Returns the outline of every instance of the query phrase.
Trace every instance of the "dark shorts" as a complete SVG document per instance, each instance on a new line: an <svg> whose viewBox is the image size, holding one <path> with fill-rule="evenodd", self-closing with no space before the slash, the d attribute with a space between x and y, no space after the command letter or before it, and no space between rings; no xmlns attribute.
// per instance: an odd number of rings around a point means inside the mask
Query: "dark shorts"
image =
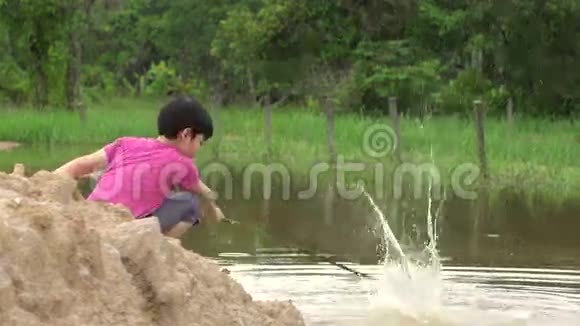
<svg viewBox="0 0 580 326"><path fill-rule="evenodd" d="M197 197L188 192L173 193L171 197L167 198L159 208L146 217L154 216L158 218L162 232L167 232L180 222L187 222L195 225L199 223L200 211L199 201Z"/></svg>

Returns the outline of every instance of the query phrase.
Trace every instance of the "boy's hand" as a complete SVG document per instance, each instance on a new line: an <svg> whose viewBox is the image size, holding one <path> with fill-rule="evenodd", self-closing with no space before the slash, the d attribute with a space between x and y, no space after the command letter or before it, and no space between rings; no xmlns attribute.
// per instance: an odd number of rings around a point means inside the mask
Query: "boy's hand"
<svg viewBox="0 0 580 326"><path fill-rule="evenodd" d="M216 193L207 186L200 180L197 185L193 190L191 191L201 196L202 203L205 207L204 211L207 213L203 215L210 215L216 222L220 222L225 219L225 217L221 209L216 205L215 201L218 197Z"/></svg>
<svg viewBox="0 0 580 326"><path fill-rule="evenodd" d="M209 202L205 201L206 202L202 202L203 211L203 215L204 217L212 219L213 221L220 222L225 219L225 217L221 209L213 202Z"/></svg>
<svg viewBox="0 0 580 326"><path fill-rule="evenodd" d="M213 212L214 210L213 216L216 222L220 222L225 219L225 217L222 211L219 207L214 205L213 208Z"/></svg>

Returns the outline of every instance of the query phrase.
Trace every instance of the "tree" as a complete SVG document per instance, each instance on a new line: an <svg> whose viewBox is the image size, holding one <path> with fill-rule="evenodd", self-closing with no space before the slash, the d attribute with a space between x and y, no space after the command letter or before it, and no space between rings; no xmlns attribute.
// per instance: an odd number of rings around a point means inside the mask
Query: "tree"
<svg viewBox="0 0 580 326"><path fill-rule="evenodd" d="M49 97L49 77L48 73L49 55L49 51L55 40L59 38L60 26L59 20L63 19L60 9L60 0L35 1L29 0L24 1L10 0L4 0L0 5L0 12L1 18L8 30L11 44L16 52L21 56L21 66L27 67L32 80L34 80L34 102L36 107L41 109L48 105Z"/></svg>
<svg viewBox="0 0 580 326"><path fill-rule="evenodd" d="M81 1L73 0L68 0L64 9L65 15L66 29L68 48L68 58L66 66L66 107L72 111L78 111L82 120L86 122L86 108L83 102L82 95L81 74L82 76L82 46L83 48L82 40L86 34L92 8L96 0L85 0Z"/></svg>

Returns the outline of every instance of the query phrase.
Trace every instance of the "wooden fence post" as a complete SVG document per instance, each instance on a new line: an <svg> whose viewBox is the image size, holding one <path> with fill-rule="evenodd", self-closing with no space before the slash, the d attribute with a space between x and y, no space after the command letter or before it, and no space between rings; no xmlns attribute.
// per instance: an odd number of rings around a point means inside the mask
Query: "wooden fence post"
<svg viewBox="0 0 580 326"><path fill-rule="evenodd" d="M222 99L221 92L217 91L216 93L215 90L210 99L211 107L210 106L213 121L214 125L214 130L220 130L221 126L220 108L223 102ZM219 162L220 158L220 147L221 149L223 131L220 131L214 134L214 139L210 146L212 154L212 160L215 162ZM215 173L211 173L208 178L209 184L213 189L217 189L219 184L218 181L220 176ZM227 186L227 179L226 181L226 188Z"/></svg>
<svg viewBox="0 0 580 326"><path fill-rule="evenodd" d="M326 225L331 225L334 220L335 184L336 186L337 180L336 173L337 155L335 139L335 126L334 113L335 109L334 104L329 98L323 100L323 104L325 109L327 130L327 141L329 157L330 173L330 178L326 195L325 195L323 212Z"/></svg>
<svg viewBox="0 0 580 326"><path fill-rule="evenodd" d="M270 162L272 158L272 106L270 96L266 94L264 101L265 101L264 106L264 113L265 123L264 136L266 144L266 161Z"/></svg>
<svg viewBox="0 0 580 326"><path fill-rule="evenodd" d="M485 183L487 184L489 177L487 162L485 143L485 138L484 121L485 115L484 108L480 99L473 102L474 108L474 119L476 131L477 146L478 150L478 155L480 163L480 167L483 177Z"/></svg>
<svg viewBox="0 0 580 326"><path fill-rule="evenodd" d="M334 113L335 111L334 104L328 99L324 101L325 114L326 116L327 141L327 145L329 157L329 161L331 165L336 164L337 154L336 150L335 135L335 124Z"/></svg>
<svg viewBox="0 0 580 326"><path fill-rule="evenodd" d="M269 94L266 94L264 98L264 138L266 145L266 152L265 159L267 163L270 163L272 159L272 104L271 99ZM269 222L271 210L271 205L270 198L263 198L261 216L264 227Z"/></svg>
<svg viewBox="0 0 580 326"><path fill-rule="evenodd" d="M220 92L215 92L211 98L211 110L214 122L214 124L216 129L221 127L220 107L222 104L222 96ZM212 148L213 159L217 161L219 160L219 153L221 142L221 132L218 132L215 138L214 144Z"/></svg>
<svg viewBox="0 0 580 326"><path fill-rule="evenodd" d="M269 198L263 198L262 200L261 215L261 219L262 227L266 228L269 223L271 214L271 199Z"/></svg>
<svg viewBox="0 0 580 326"><path fill-rule="evenodd" d="M400 149L401 147L401 141L399 123L399 118L397 104L397 97L389 97L389 112L393 127L395 135L394 143L393 146L395 146L394 151L395 157L398 163L402 162Z"/></svg>
<svg viewBox="0 0 580 326"><path fill-rule="evenodd" d="M511 129L513 126L513 99L511 96L508 100L507 107L507 119L508 125Z"/></svg>

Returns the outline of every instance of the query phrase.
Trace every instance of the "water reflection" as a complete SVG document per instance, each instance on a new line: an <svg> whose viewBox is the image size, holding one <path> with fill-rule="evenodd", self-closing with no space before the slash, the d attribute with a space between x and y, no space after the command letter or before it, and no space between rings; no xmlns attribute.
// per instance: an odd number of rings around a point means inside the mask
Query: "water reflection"
<svg viewBox="0 0 580 326"><path fill-rule="evenodd" d="M283 200L278 195L267 201L258 198L249 200L237 198L221 203L227 216L240 221L241 225L204 225L191 233L184 243L188 247L213 256L225 251L246 252L253 255L261 247L298 247L321 253L332 254L357 263L376 264L383 254L380 230L371 208L363 198L356 200L344 200L338 196L333 198L330 209L327 192L309 200ZM580 267L580 256L576 252L580 247L580 238L576 235L580 226L580 205L572 203L565 205L544 206L542 210L545 215L539 218L525 206L525 197L518 201L516 196L512 195L509 201L487 207L482 215L481 203L454 198L444 201L437 221L438 249L447 265L486 266L541 266ZM392 216L392 203L377 200L378 206L384 211L389 223L405 252L419 259L428 240L426 220L427 203L425 199L398 202L396 215ZM332 210L332 221L328 216Z"/></svg>

